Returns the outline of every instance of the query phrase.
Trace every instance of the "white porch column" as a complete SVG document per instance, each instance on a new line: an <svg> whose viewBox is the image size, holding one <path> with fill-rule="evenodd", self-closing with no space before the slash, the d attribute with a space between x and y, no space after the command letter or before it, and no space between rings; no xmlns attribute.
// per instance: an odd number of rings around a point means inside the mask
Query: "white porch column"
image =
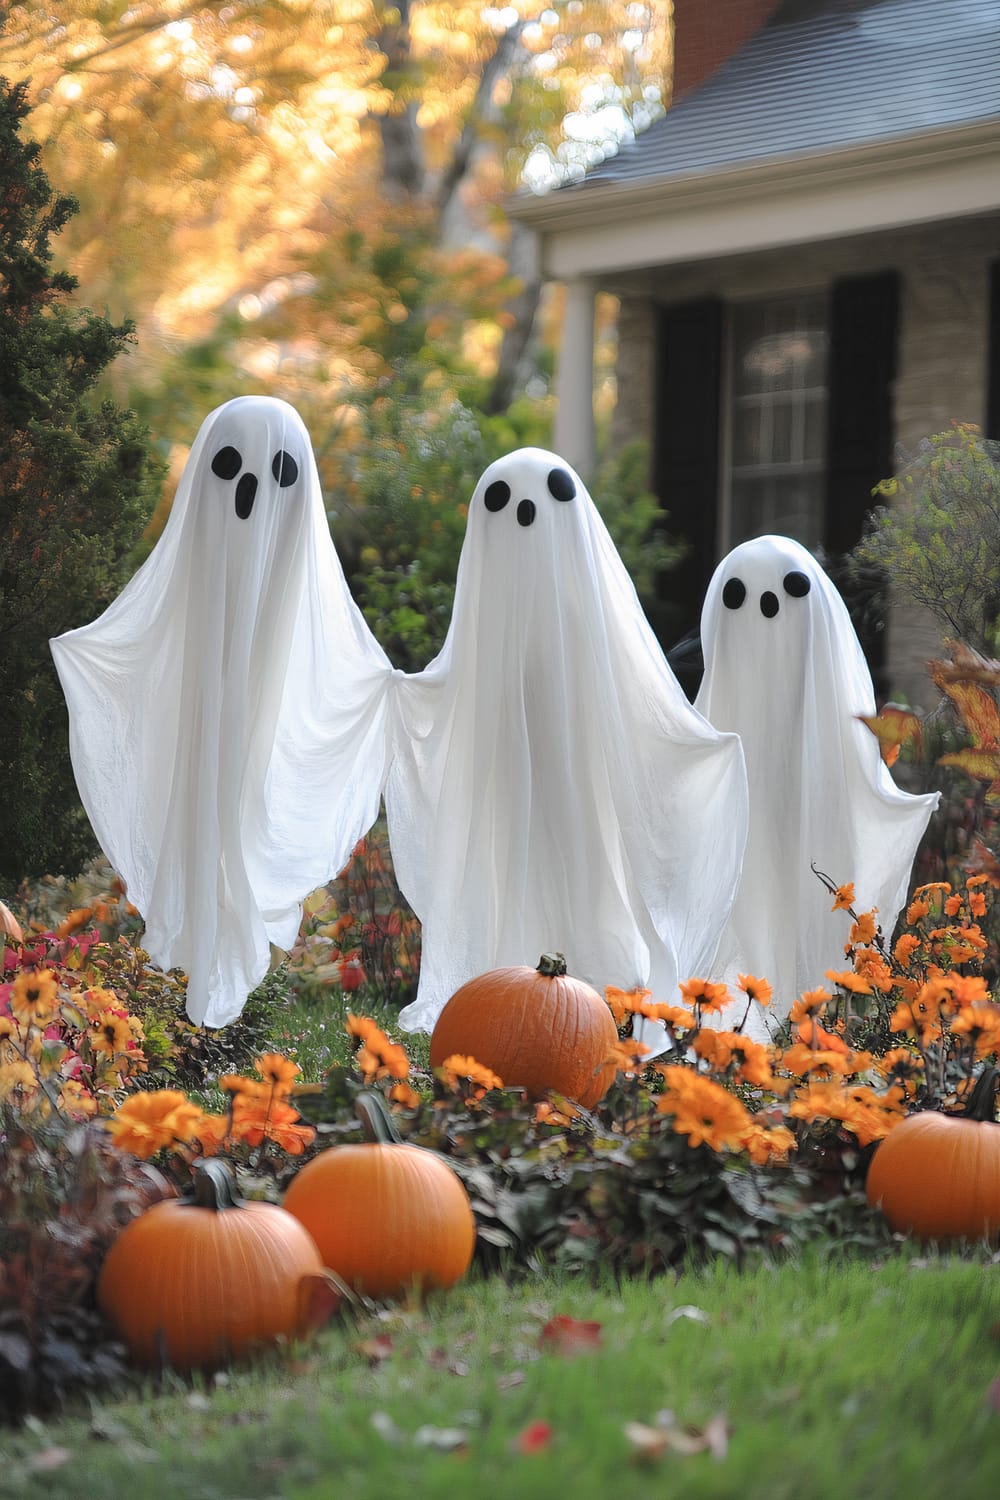
<svg viewBox="0 0 1000 1500"><path fill-rule="evenodd" d="M567 280L564 321L555 377L557 403L553 431L553 449L586 479L592 474L596 463L596 451L593 402L594 380L595 283L592 278L580 276Z"/></svg>

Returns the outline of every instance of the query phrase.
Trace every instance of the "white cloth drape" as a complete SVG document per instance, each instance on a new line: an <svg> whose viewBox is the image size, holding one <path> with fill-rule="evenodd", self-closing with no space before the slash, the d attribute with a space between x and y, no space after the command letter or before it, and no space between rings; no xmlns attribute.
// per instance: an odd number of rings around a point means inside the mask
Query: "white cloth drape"
<svg viewBox="0 0 1000 1500"><path fill-rule="evenodd" d="M392 761L385 790L390 840L398 883L423 924L419 994L400 1016L404 1028L430 1030L451 993L468 978L499 965L534 964L543 951L563 951L571 973L597 986L650 986L658 999L675 1000L677 980L706 971L738 885L747 819L745 773L738 739L713 729L690 706L664 658L609 534L579 477L554 454L526 448L496 462L484 473L472 497L448 636L439 655L422 673L396 680Z"/></svg>
<svg viewBox="0 0 1000 1500"><path fill-rule="evenodd" d="M826 969L843 969L850 924L811 869L812 863L839 884L854 882L858 912L877 906L879 922L888 937L907 894L911 864L939 794L915 796L898 789L881 758L877 740L857 716L876 712L872 680L844 601L822 568L800 544L781 536L764 536L739 545L718 566L707 593L701 622L706 671L695 704L716 728L741 735L749 782L750 824L740 888L721 944L713 977L733 982L740 971L769 979L775 992L770 1014L782 1020L801 991L824 984ZM764 1017L755 1008L746 1030L765 1037ZM721 1023L730 1026L743 1010L732 1006Z"/></svg>
<svg viewBox="0 0 1000 1500"><path fill-rule="evenodd" d="M233 1020L269 966L269 942L289 948L299 926L301 898L339 870L378 812L385 767L390 665L353 602L331 539L309 436L293 407L271 397L238 397L209 414L197 435L163 534L147 561L99 619L50 643L69 708L72 759L80 794L102 847L146 921L145 945L156 963L188 971L188 1009L193 1020L218 1027Z"/></svg>

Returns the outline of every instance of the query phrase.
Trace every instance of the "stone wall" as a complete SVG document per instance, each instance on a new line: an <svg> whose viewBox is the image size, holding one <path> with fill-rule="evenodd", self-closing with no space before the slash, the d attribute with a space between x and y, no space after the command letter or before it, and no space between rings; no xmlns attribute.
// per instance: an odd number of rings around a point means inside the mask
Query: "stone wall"
<svg viewBox="0 0 1000 1500"><path fill-rule="evenodd" d="M989 264L1000 257L1000 216L993 215L794 247L776 252L716 258L694 265L645 270L617 278L605 288L619 297L618 397L611 433L616 446L638 436L652 444L655 419L655 318L657 306L711 295L729 300L825 289L838 277L894 269L901 275L901 311L897 376L894 387L895 437L902 448L913 449L921 438L947 427L952 420L983 424L986 411ZM940 632L932 620L918 611L896 607L890 627L889 676L894 692L918 702L927 693L923 662L940 647Z"/></svg>

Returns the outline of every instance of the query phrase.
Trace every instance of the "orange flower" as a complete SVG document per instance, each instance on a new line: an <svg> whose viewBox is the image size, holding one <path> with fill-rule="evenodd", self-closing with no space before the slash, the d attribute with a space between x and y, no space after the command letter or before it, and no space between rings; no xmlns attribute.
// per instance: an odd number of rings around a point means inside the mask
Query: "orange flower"
<svg viewBox="0 0 1000 1500"><path fill-rule="evenodd" d="M134 1047L134 1038L128 1023L128 1019L121 1011L105 1010L91 1020L90 1033L91 1044L96 1052L106 1053L112 1059L126 1053Z"/></svg>
<svg viewBox="0 0 1000 1500"><path fill-rule="evenodd" d="M261 1080L251 1079L243 1075L227 1074L221 1076L218 1081L220 1088L231 1095L266 1106L271 1093L270 1087Z"/></svg>
<svg viewBox="0 0 1000 1500"><path fill-rule="evenodd" d="M969 902L970 910L973 916L982 917L986 915L987 905L985 897L982 892L977 890L970 895Z"/></svg>
<svg viewBox="0 0 1000 1500"><path fill-rule="evenodd" d="M914 897L918 897L927 893L942 892L951 892L952 888L951 883L947 881L939 881L926 883L915 888L913 892Z"/></svg>
<svg viewBox="0 0 1000 1500"><path fill-rule="evenodd" d="M396 1082L389 1091L388 1097L391 1102L397 1103L404 1109L413 1110L419 1107L421 1100L420 1094L405 1082Z"/></svg>
<svg viewBox="0 0 1000 1500"><path fill-rule="evenodd" d="M875 918L877 907L860 915L850 928L850 943L856 945L865 945L873 942L877 931L877 924Z"/></svg>
<svg viewBox="0 0 1000 1500"><path fill-rule="evenodd" d="M693 1012L685 1007L658 1002L641 1011L650 1019L660 1020L672 1030L676 1032L682 1032L694 1029L697 1025L696 1017Z"/></svg>
<svg viewBox="0 0 1000 1500"><path fill-rule="evenodd" d="M255 1060L255 1066L265 1083L270 1085L277 1098L287 1097L290 1093L296 1077L301 1070L297 1064L278 1053L267 1053Z"/></svg>
<svg viewBox="0 0 1000 1500"><path fill-rule="evenodd" d="M649 1053L650 1049L647 1045L633 1041L617 1041L612 1048L608 1055L607 1061L613 1062L617 1071L629 1075L634 1075L642 1071L643 1064L642 1059Z"/></svg>
<svg viewBox="0 0 1000 1500"><path fill-rule="evenodd" d="M712 1013L721 1011L731 999L725 983L715 983L703 979L695 978L680 983L679 987L685 999L689 1004L697 1006L703 1013Z"/></svg>
<svg viewBox="0 0 1000 1500"><path fill-rule="evenodd" d="M780 1067L798 1077L805 1078L815 1073L827 1077L842 1077L855 1071L853 1055L833 1048L827 1049L814 1048L803 1043L797 1043L784 1050L780 1057Z"/></svg>
<svg viewBox="0 0 1000 1500"><path fill-rule="evenodd" d="M461 1081L467 1081L484 1092L494 1089L500 1089L504 1086L501 1078L490 1069L478 1063L473 1057L454 1054L447 1058L434 1072L449 1089L457 1089Z"/></svg>
<svg viewBox="0 0 1000 1500"><path fill-rule="evenodd" d="M992 877L984 873L981 873L968 877L965 883L967 888L971 889L991 882Z"/></svg>
<svg viewBox="0 0 1000 1500"><path fill-rule="evenodd" d="M854 883L850 882L836 887L835 898L831 911L848 910L853 906L855 898L855 890Z"/></svg>
<svg viewBox="0 0 1000 1500"><path fill-rule="evenodd" d="M907 909L905 920L907 925L913 926L923 918L927 916L930 910L930 904L925 900L916 899L912 901Z"/></svg>
<svg viewBox="0 0 1000 1500"><path fill-rule="evenodd" d="M765 979L750 975L738 974L737 979L737 985L750 999L755 1000L762 1006L769 1006L773 993L772 985Z"/></svg>
<svg viewBox="0 0 1000 1500"><path fill-rule="evenodd" d="M62 1084L59 1097L60 1110L75 1121L91 1118L97 1113L97 1099L76 1079L67 1079Z"/></svg>
<svg viewBox="0 0 1000 1500"><path fill-rule="evenodd" d="M948 897L944 903L944 911L947 916L952 917L958 914L962 908L963 900L962 896L956 893Z"/></svg>
<svg viewBox="0 0 1000 1500"><path fill-rule="evenodd" d="M882 992L887 994L894 986L893 976L885 961L875 948L862 948L855 954L855 973Z"/></svg>
<svg viewBox="0 0 1000 1500"><path fill-rule="evenodd" d="M122 1104L108 1122L116 1148L146 1159L177 1141L189 1141L203 1112L176 1089L136 1093Z"/></svg>
<svg viewBox="0 0 1000 1500"><path fill-rule="evenodd" d="M894 950L894 957L897 964L904 968L908 967L915 952L920 946L920 938L915 934L903 934L897 941Z"/></svg>
<svg viewBox="0 0 1000 1500"><path fill-rule="evenodd" d="M366 1043L373 1034L382 1034L374 1020L366 1016L361 1016L348 1012L345 1022L345 1028L349 1036Z"/></svg>
<svg viewBox="0 0 1000 1500"><path fill-rule="evenodd" d="M707 1062L713 1071L724 1072L732 1061L732 1041L735 1033L718 1031L710 1028L702 1028L692 1038L689 1045L694 1054Z"/></svg>
<svg viewBox="0 0 1000 1500"><path fill-rule="evenodd" d="M763 1044L740 1035L733 1041L733 1055L739 1062L735 1076L735 1082L763 1088L772 1088L775 1081L772 1074L770 1049Z"/></svg>
<svg viewBox="0 0 1000 1500"><path fill-rule="evenodd" d="M627 991L611 985L605 987L605 998L612 1012L616 1025L621 1026L628 1015L639 1010L642 1002L648 999L652 992L648 989L638 989Z"/></svg>
<svg viewBox="0 0 1000 1500"><path fill-rule="evenodd" d="M671 1090L660 1097L657 1108L659 1113L673 1115L674 1131L688 1137L688 1143L692 1148L704 1143L717 1152L729 1147L737 1148L741 1145L750 1122L749 1113L736 1097L711 1080L691 1072L691 1080L679 1091Z"/></svg>
<svg viewBox="0 0 1000 1500"><path fill-rule="evenodd" d="M34 1070L28 1062L21 1060L14 1060L0 1065L0 1100L17 1095L24 1097L34 1094L38 1088L38 1082Z"/></svg>
<svg viewBox="0 0 1000 1500"><path fill-rule="evenodd" d="M118 996L113 990L105 988L91 988L81 992L74 992L73 998L74 1002L89 1019L93 1020L109 1009L121 1009L121 1003Z"/></svg>
<svg viewBox="0 0 1000 1500"><path fill-rule="evenodd" d="M58 983L52 971L48 969L24 970L19 972L12 985L10 1000L11 1013L21 1024L43 1027L55 1016L58 1000Z"/></svg>
<svg viewBox="0 0 1000 1500"><path fill-rule="evenodd" d="M839 1052L846 1055L850 1050L842 1037L835 1033L822 1028L815 1019L810 1017L798 1026L797 1036L800 1042L812 1048Z"/></svg>
<svg viewBox="0 0 1000 1500"><path fill-rule="evenodd" d="M789 1019L794 1025L806 1019L810 1016L822 1012L832 997L832 993L821 987L813 990L804 992L792 1006Z"/></svg>
<svg viewBox="0 0 1000 1500"><path fill-rule="evenodd" d="M797 1148L794 1134L786 1127L767 1128L756 1120L751 1120L744 1137L743 1143L752 1162L763 1167L775 1161L782 1163L787 1162L789 1152Z"/></svg>
<svg viewBox="0 0 1000 1500"><path fill-rule="evenodd" d="M840 971L826 970L826 977L839 987L854 993L865 994L871 994L871 988L867 980L852 971Z"/></svg>
<svg viewBox="0 0 1000 1500"><path fill-rule="evenodd" d="M306 1145L312 1143L316 1133L314 1127L302 1124L300 1116L293 1106L276 1100L263 1110L257 1104L245 1103L240 1096L234 1100L232 1131L233 1138L244 1140L252 1147L261 1146L266 1139L273 1142L292 1155L302 1154Z"/></svg>

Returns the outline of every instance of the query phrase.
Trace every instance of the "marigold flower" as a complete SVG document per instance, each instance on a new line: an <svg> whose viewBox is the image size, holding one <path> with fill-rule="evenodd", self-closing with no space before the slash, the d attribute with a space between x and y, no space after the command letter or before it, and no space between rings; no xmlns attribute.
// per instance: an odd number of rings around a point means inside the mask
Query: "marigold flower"
<svg viewBox="0 0 1000 1500"><path fill-rule="evenodd" d="M391 1102L400 1104L402 1108L412 1110L420 1106L421 1099L419 1093L406 1082L396 1082L389 1091L388 1097Z"/></svg>
<svg viewBox="0 0 1000 1500"><path fill-rule="evenodd" d="M435 1073L447 1087L455 1089L463 1081L467 1081L485 1091L504 1088L502 1079L490 1069L479 1063L473 1057L454 1054L446 1058Z"/></svg>
<svg viewBox="0 0 1000 1500"><path fill-rule="evenodd" d="M763 1167L775 1161L783 1163L787 1161L789 1152L796 1149L797 1144L793 1132L786 1127L767 1128L753 1119L745 1134L743 1143L752 1162Z"/></svg>
<svg viewBox="0 0 1000 1500"><path fill-rule="evenodd" d="M921 944L920 938L915 934L903 934L897 941L893 951L895 962L904 968L909 966L914 954Z"/></svg>
<svg viewBox="0 0 1000 1500"><path fill-rule="evenodd" d="M675 1032L683 1032L694 1029L697 1025L697 1021L693 1011L683 1006L658 1003L653 1007L654 1015L650 1018L661 1020Z"/></svg>
<svg viewBox="0 0 1000 1500"><path fill-rule="evenodd" d="M67 1079L62 1082L59 1097L59 1107L64 1114L75 1120L82 1120L91 1118L96 1114L98 1106L97 1101L85 1086L75 1079Z"/></svg>
<svg viewBox="0 0 1000 1500"><path fill-rule="evenodd" d="M694 1054L707 1062L713 1071L724 1072L732 1060L732 1039L735 1034L719 1031L709 1028L702 1028L692 1037L689 1044Z"/></svg>
<svg viewBox="0 0 1000 1500"><path fill-rule="evenodd" d="M843 1054L849 1053L850 1049L839 1034L822 1028L813 1017L809 1017L798 1026L797 1035L800 1042L807 1046L817 1049L839 1052Z"/></svg>
<svg viewBox="0 0 1000 1500"><path fill-rule="evenodd" d="M905 919L907 925L913 926L929 914L930 904L926 900L914 899L907 908Z"/></svg>
<svg viewBox="0 0 1000 1500"><path fill-rule="evenodd" d="M855 1071L853 1057L849 1052L842 1052L834 1048L827 1049L815 1048L802 1043L795 1043L781 1054L780 1063L782 1068L798 1077L804 1078L817 1074L828 1077L843 1077Z"/></svg>
<svg viewBox="0 0 1000 1500"><path fill-rule="evenodd" d="M639 1009L641 1002L648 1000L651 995L650 989L638 989L627 991L610 985L605 987L605 998L612 1012L613 1017L617 1026L621 1026L628 1015L634 1013Z"/></svg>
<svg viewBox="0 0 1000 1500"><path fill-rule="evenodd" d="M811 1016L822 1012L833 997L831 993L824 988L820 987L813 990L803 992L799 999L792 1004L789 1020L795 1025Z"/></svg>
<svg viewBox="0 0 1000 1500"><path fill-rule="evenodd" d="M218 1081L220 1089L236 1097L241 1097L251 1101L266 1104L271 1094L271 1089L263 1080L250 1078L243 1075L233 1074L221 1075Z"/></svg>
<svg viewBox="0 0 1000 1500"><path fill-rule="evenodd" d="M697 1006L703 1013L713 1013L721 1011L731 999L726 984L695 978L680 983L679 988L689 1004Z"/></svg>
<svg viewBox="0 0 1000 1500"><path fill-rule="evenodd" d="M301 1070L297 1064L278 1053L267 1053L255 1060L255 1066L265 1083L269 1084L278 1097L285 1097L290 1093L295 1079Z"/></svg>
<svg viewBox="0 0 1000 1500"><path fill-rule="evenodd" d="M657 1107L659 1113L673 1115L673 1130L688 1137L688 1144L693 1147L703 1144L718 1152L726 1148L740 1148L750 1123L749 1113L737 1098L719 1085L692 1072L690 1081L680 1090L671 1090L660 1097Z"/></svg>
<svg viewBox="0 0 1000 1500"><path fill-rule="evenodd" d="M113 990L105 988L91 988L81 992L74 992L73 999L85 1016L91 1019L95 1019L109 1009L119 1009L121 1004L118 996Z"/></svg>
<svg viewBox="0 0 1000 1500"><path fill-rule="evenodd" d="M952 888L951 883L947 881L938 881L926 883L915 888L912 894L916 897L935 892L951 892Z"/></svg>
<svg viewBox="0 0 1000 1500"><path fill-rule="evenodd" d="M365 1042L375 1033L381 1034L376 1022L368 1016L358 1015L348 1012L345 1021L345 1028L349 1036Z"/></svg>
<svg viewBox="0 0 1000 1500"><path fill-rule="evenodd" d="M108 1122L115 1146L146 1160L164 1147L189 1139L195 1124L202 1117L202 1111L177 1090L159 1090L136 1093L122 1104Z"/></svg>
<svg viewBox="0 0 1000 1500"><path fill-rule="evenodd" d="M733 1043L733 1054L738 1063L735 1078L736 1082L764 1088L773 1088L775 1082L771 1066L771 1051L766 1045L748 1038L738 1035Z"/></svg>
<svg viewBox="0 0 1000 1500"><path fill-rule="evenodd" d="M992 882L992 877L985 873L980 873L968 877L965 883L967 888L971 889Z"/></svg>
<svg viewBox="0 0 1000 1500"><path fill-rule="evenodd" d="M824 972L829 980L839 987L854 993L865 994L871 994L871 988L867 980L862 976L852 971L838 971L828 970Z"/></svg>
<svg viewBox="0 0 1000 1500"><path fill-rule="evenodd" d="M962 896L957 893L948 897L944 903L944 911L947 916L952 917L958 914L962 908L963 900Z"/></svg>
<svg viewBox="0 0 1000 1500"><path fill-rule="evenodd" d="M10 1009L13 1016L23 1024L43 1027L55 1015L58 1001L58 981L50 969L35 970L21 970L13 982L10 999Z"/></svg>
<svg viewBox="0 0 1000 1500"><path fill-rule="evenodd" d="M853 881L836 887L834 904L831 909L832 911L843 910L849 910L853 905L855 898L855 887Z"/></svg>
<svg viewBox="0 0 1000 1500"><path fill-rule="evenodd" d="M877 908L873 908L869 911L861 914L853 924L850 930L850 943L856 945L867 945L874 941L877 930L876 916Z"/></svg>
<svg viewBox="0 0 1000 1500"><path fill-rule="evenodd" d="M234 1102L231 1136L245 1141L252 1147L259 1147L266 1139L273 1142L292 1155L302 1154L306 1146L312 1142L316 1133L314 1127L303 1124L297 1110L293 1106L275 1099L263 1110L259 1105L246 1103L238 1097Z"/></svg>
<svg viewBox="0 0 1000 1500"><path fill-rule="evenodd" d="M748 997L763 1006L770 1005L773 993L773 989L767 979L750 975L738 974L737 979L737 985Z"/></svg>
<svg viewBox="0 0 1000 1500"><path fill-rule="evenodd" d="M645 1044L630 1040L624 1042L619 1040L613 1046L608 1054L607 1061L612 1062L618 1072L629 1074L635 1074L641 1071L643 1066L642 1059L652 1050Z"/></svg>
<svg viewBox="0 0 1000 1500"><path fill-rule="evenodd" d="M973 891L969 899L969 903L970 911L973 916L980 917L986 916L987 904L984 894L980 891Z"/></svg>

